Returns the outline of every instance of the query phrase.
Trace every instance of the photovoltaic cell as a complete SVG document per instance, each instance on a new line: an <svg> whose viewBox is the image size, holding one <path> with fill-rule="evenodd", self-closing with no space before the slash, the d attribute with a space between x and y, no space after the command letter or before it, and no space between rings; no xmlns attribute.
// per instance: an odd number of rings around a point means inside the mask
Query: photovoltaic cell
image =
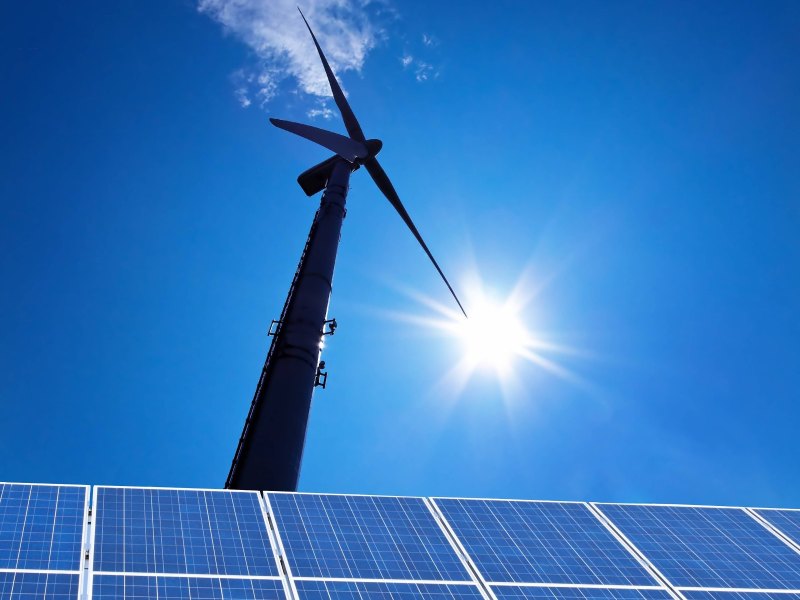
<svg viewBox="0 0 800 600"><path fill-rule="evenodd" d="M458 600L484 600L477 587L473 584L433 584L369 582L327 581L314 581L302 580L296 582L299 600Z"/></svg>
<svg viewBox="0 0 800 600"><path fill-rule="evenodd" d="M0 600L77 600L79 588L79 574L43 573L24 573L0 572Z"/></svg>
<svg viewBox="0 0 800 600"><path fill-rule="evenodd" d="M775 527L796 544L800 545L800 510L780 509L756 509L755 512Z"/></svg>
<svg viewBox="0 0 800 600"><path fill-rule="evenodd" d="M2 483L0 487L0 569L18 569L78 571L80 567L87 490L86 486L61 486L16 484Z"/></svg>
<svg viewBox="0 0 800 600"><path fill-rule="evenodd" d="M726 591L722 592L716 591L684 591L683 594L687 600L800 600L800 593L785 593L753 592L740 592Z"/></svg>
<svg viewBox="0 0 800 600"><path fill-rule="evenodd" d="M600 508L628 539L677 587L714 587L770 589L800 589L800 555L770 532L742 509L652 505L627 505L599 504Z"/></svg>
<svg viewBox="0 0 800 600"><path fill-rule="evenodd" d="M296 577L303 577L470 581L470 576L424 501L420 498L270 493L268 496L292 574Z"/></svg>
<svg viewBox="0 0 800 600"><path fill-rule="evenodd" d="M129 576L121 575L95 575L94 580L92 598L96 600L287 600L280 580L213 577Z"/></svg>
<svg viewBox="0 0 800 600"><path fill-rule="evenodd" d="M498 600L674 600L666 590L650 589L592 588L560 587L547 587L499 586L490 586Z"/></svg>
<svg viewBox="0 0 800 600"><path fill-rule="evenodd" d="M659 584L584 504L576 503L459 499L437 499L436 503L486 581L491 582L548 583L658 586Z"/></svg>
<svg viewBox="0 0 800 600"><path fill-rule="evenodd" d="M241 576L277 576L278 572L257 492L245 492L97 487L95 516L94 571L134 573L234 575Z"/></svg>

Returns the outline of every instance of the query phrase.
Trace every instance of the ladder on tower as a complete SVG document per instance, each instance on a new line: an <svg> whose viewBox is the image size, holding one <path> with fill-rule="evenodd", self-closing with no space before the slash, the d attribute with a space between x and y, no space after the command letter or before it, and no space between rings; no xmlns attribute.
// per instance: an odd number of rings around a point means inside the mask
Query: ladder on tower
<svg viewBox="0 0 800 600"><path fill-rule="evenodd" d="M235 471L238 463L243 452L250 426L259 407L259 399L265 383L269 378L269 374L274 357L278 354L283 343L283 338L281 334L281 327L287 316L291 305L296 285L304 268L306 256L317 227L317 221L321 209L317 209L297 268L292 281L264 364L259 379L237 447L225 485L225 489L230 489L232 484Z"/></svg>

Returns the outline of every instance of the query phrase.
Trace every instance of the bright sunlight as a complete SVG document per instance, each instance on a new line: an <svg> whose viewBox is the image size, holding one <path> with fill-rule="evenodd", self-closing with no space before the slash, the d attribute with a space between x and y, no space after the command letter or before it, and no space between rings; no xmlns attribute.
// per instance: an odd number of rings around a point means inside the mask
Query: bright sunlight
<svg viewBox="0 0 800 600"><path fill-rule="evenodd" d="M501 373L508 371L515 360L525 353L529 340L529 335L515 307L509 303L495 303L487 299L481 299L480 303L474 304L470 309L470 318L459 322L456 333L461 338L465 353L465 358L473 368L490 367Z"/></svg>

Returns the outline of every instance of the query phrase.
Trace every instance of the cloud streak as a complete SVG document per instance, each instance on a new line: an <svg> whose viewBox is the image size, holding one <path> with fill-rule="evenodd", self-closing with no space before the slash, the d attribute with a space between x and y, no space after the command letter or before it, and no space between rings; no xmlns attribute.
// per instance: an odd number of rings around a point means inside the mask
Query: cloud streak
<svg viewBox="0 0 800 600"><path fill-rule="evenodd" d="M330 97L330 91L313 44L296 8L298 0L199 0L198 10L220 23L227 32L246 44L256 56L258 63L256 67L239 71L233 77L236 99L244 108L255 102L262 106L276 95L282 82L289 78L294 78L300 91L319 97ZM369 0L303 0L302 7L334 71L339 75L347 71L360 71L367 55L381 37L381 30L370 21L365 8ZM316 114L327 117L323 109L318 108Z"/></svg>

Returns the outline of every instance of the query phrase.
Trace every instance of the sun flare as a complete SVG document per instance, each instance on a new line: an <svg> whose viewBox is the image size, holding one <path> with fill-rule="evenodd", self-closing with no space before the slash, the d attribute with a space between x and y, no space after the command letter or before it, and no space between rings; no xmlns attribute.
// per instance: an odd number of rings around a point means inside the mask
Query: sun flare
<svg viewBox="0 0 800 600"><path fill-rule="evenodd" d="M471 308L469 318L460 322L456 332L462 342L466 360L475 368L489 367L499 372L504 372L510 369L514 361L522 355L526 348L529 336L517 310L508 303L495 303L488 300L483 300Z"/></svg>

